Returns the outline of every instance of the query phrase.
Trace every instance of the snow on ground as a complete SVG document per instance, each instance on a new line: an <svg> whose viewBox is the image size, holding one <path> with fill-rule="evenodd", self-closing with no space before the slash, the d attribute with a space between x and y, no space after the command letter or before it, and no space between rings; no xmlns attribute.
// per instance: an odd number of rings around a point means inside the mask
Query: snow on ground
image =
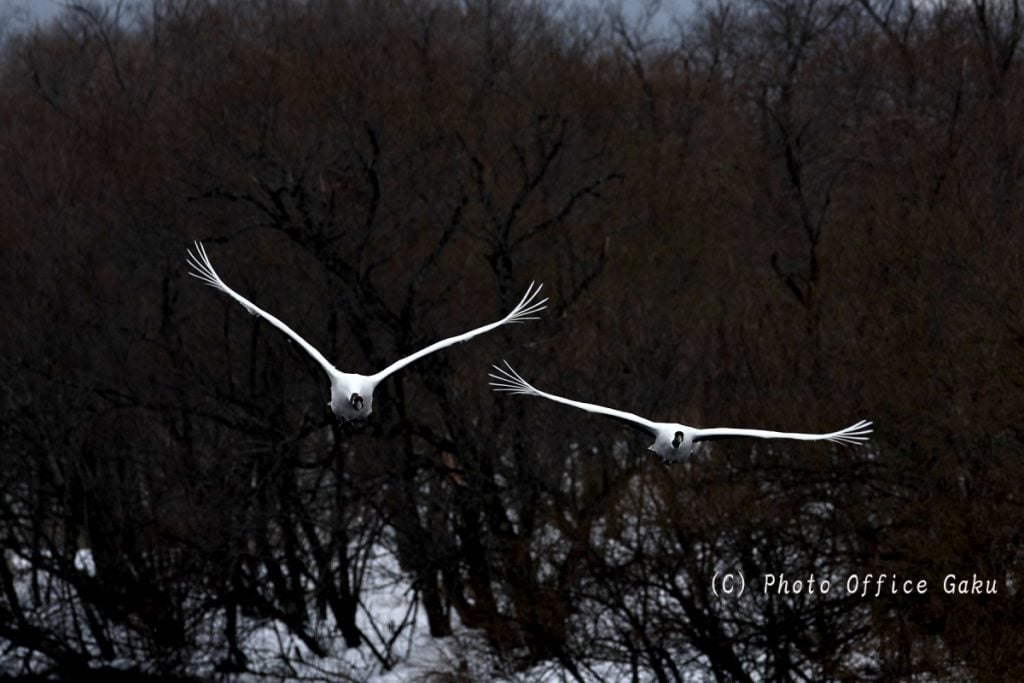
<svg viewBox="0 0 1024 683"><path fill-rule="evenodd" d="M488 648L483 636L462 626L453 613L454 636L437 640L430 635L425 612L392 554L379 545L367 568L362 605L356 622L371 643L358 648L346 648L330 614L318 621L311 614L312 631L318 641L328 649L328 656L318 657L280 621L239 618L240 647L248 658L248 672L231 676L229 680L244 683L268 681L357 681L361 683L395 683L420 680L436 680L439 676L460 674L470 680L497 679L531 681L563 681L556 668L547 665L515 675L498 671L487 654ZM8 551L4 553L16 580L16 589L30 622L97 656L96 664L126 669L136 668L144 658L143 646L129 628L113 626L106 629L106 637L115 645L118 655L114 661L99 661L99 647L85 626L88 610L73 587L46 572L36 572L35 583L41 590L32 588L31 564L25 559ZM215 610L194 631L197 657L187 667L187 674L210 678L223 654L224 614ZM47 671L51 663L43 656L0 641L0 676ZM94 575L95 568L90 550L82 549L74 557L74 566L85 575Z"/></svg>
<svg viewBox="0 0 1024 683"><path fill-rule="evenodd" d="M280 621L239 617L239 645L248 658L248 672L226 678L237 683L261 683L265 681L357 681L361 683L392 683L422 680L490 680L555 682L569 679L565 671L553 662L515 673L492 654L483 635L461 625L452 613L454 636L437 640L430 635L426 615L408 576L403 572L390 548L394 542L384 534L367 560L357 624L369 642L358 648L346 648L329 610L323 618L311 611L308 621L313 637L329 651L326 657L318 657ZM90 616L75 587L41 570L33 576L28 559L6 550L4 556L16 580L16 592L30 622L74 647L96 655L98 664L128 668L152 659L134 630L107 622L104 635L114 645L117 656L113 662L99 662L100 649L88 626ZM629 482L625 495L631 499L621 515L595 523L591 531L591 545L603 549L608 562L627 565L636 553L663 553L665 540L652 522L664 514L644 477ZM595 657L581 666L585 680L651 679L651 672L635 671L623 663L600 661L603 637L611 643L621 627L621 615L607 611L607 606L582 600L578 618L588 622L580 631L588 640L583 647ZM192 596L200 622L190 627L196 655L186 672L199 677L212 677L225 654L225 616L213 595ZM45 657L0 642L0 676L48 670ZM677 608L671 596L653 588L623 597L622 608L641 614L648 609L671 612ZM761 617L756 605L764 596L752 596L744 601L715 603L727 623L757 623ZM710 572L732 570L738 564L711 545L697 544L677 551L693 555L695 564L706 564ZM85 577L95 576L97 570L90 551L83 548L73 558L73 566ZM826 521L835 511L827 501L808 501L802 515ZM563 542L560 531L553 527L537 534L535 543L549 550ZM834 567L814 567L816 576L838 582ZM700 680L703 669L694 668L694 680ZM778 599L795 600L803 597L784 596Z"/></svg>

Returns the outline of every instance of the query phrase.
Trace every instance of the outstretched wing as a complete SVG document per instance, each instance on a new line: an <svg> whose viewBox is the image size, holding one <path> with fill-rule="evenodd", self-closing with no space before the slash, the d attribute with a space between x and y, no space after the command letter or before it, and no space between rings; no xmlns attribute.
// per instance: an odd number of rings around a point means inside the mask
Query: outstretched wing
<svg viewBox="0 0 1024 683"><path fill-rule="evenodd" d="M809 441L826 440L837 443L853 445L867 442L872 431L872 422L862 420L844 429L830 433L818 434L783 432L767 430L749 429L720 428L698 429L694 431L693 441L699 441L723 438L748 437L767 439L788 439Z"/></svg>
<svg viewBox="0 0 1024 683"><path fill-rule="evenodd" d="M658 431L657 426L650 420L631 413L588 403L576 401L538 390L523 379L510 365L507 361L503 361L505 365L504 369L496 365L491 365L496 372L488 374L492 379L490 385L497 391L515 394L537 396L587 411L612 417L643 428L656 435Z"/></svg>
<svg viewBox="0 0 1024 683"><path fill-rule="evenodd" d="M509 323L519 323L538 318L535 314L546 308L547 298L536 300L543 286L531 282L525 294L513 310L501 320L475 329L460 335L451 337L437 342L397 361L371 377L371 381L378 382L409 364L427 355L446 347L463 342Z"/></svg>
<svg viewBox="0 0 1024 683"><path fill-rule="evenodd" d="M287 335L297 343L319 363L330 376L337 371L316 348L311 345L278 318L260 308L243 296L231 288L222 280L213 267L203 245L196 240L195 245L196 253L189 249L187 262L193 269L189 274L205 283L226 293L238 302L251 314L265 319Z"/></svg>

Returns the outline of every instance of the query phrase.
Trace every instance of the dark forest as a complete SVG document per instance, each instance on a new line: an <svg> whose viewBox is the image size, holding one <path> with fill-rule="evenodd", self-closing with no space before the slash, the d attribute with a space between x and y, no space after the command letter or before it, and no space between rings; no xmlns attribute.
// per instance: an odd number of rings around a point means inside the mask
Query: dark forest
<svg viewBox="0 0 1024 683"><path fill-rule="evenodd" d="M612 7L590 12L516 0L162 0L147 3L68 6L51 24L28 27L5 16L0 47L0 676L74 678L99 669L172 680L363 680L391 672L426 680L692 681L1024 680L1024 276L1024 17L1018 0L721 0L658 32ZM537 320L503 328L425 357L380 384L370 419L343 423L327 409L328 384L320 367L271 325L189 275L185 251L201 239L225 281L294 327L340 369L370 374L427 344L501 318L535 279L551 300ZM487 372L503 359L545 390L683 424L828 432L868 418L876 429L866 447L791 441L719 440L669 467L648 450L649 436L617 422L541 399L493 393ZM430 646L445 654L415 672L401 668ZM746 579L743 595L723 593L722 574Z"/></svg>

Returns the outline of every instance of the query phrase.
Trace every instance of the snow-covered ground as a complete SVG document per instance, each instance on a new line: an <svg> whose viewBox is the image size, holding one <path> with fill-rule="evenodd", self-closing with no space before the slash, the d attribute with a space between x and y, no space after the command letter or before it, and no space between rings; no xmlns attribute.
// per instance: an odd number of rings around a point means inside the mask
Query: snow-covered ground
<svg viewBox="0 0 1024 683"><path fill-rule="evenodd" d="M318 621L311 620L313 633L319 643L328 647L328 656L318 657L280 621L240 618L240 649L247 655L250 673L237 675L237 681L278 680L385 681L406 681L457 668L465 657L455 650L473 636L462 629L457 637L441 641L431 637L424 614L392 555L382 549L371 559L358 624L372 642L372 647L346 648L330 614ZM5 558L14 575L17 596L29 622L54 635L75 649L91 652L99 659L100 647L87 625L91 616L75 587L49 573L36 571L34 578L28 560L6 550ZM211 676L217 664L213 657L223 657L224 616L220 612L210 611L206 620L194 628L197 658L188 665L188 673L199 676ZM46 671L51 664L43 655L0 641L0 676ZM130 628L106 627L104 635L115 648L119 656L104 665L127 668L139 665L134 655L143 651ZM74 567L86 577L96 572L90 550L82 549L74 556ZM373 654L374 650L390 663L396 663L390 670Z"/></svg>
<svg viewBox="0 0 1024 683"><path fill-rule="evenodd" d="M371 645L347 649L328 611L324 619L310 621L315 639L329 650L327 656L318 657L280 621L240 619L240 648L248 658L248 672L229 675L229 680L245 683L264 681L358 681L364 683L394 683L423 680L491 680L556 682L568 679L557 665L543 665L521 672L503 671L500 663L491 658L483 635L461 626L453 613L454 635L441 639L433 638L418 599L391 553L380 547L369 563L358 623ZM75 588L45 572L35 572L34 585L29 561L8 551L4 554L15 577L18 597L30 621L77 648L97 655L96 664L129 670L138 667L143 647L130 628L106 629L105 635L119 653L114 660L99 660L100 645L90 636L88 611ZM224 614L211 610L205 622L195 625L196 658L185 667L188 674L204 678L213 676L223 652ZM45 656L0 641L0 676L47 672L52 665ZM75 567L87 577L96 571L90 550L82 549L74 556ZM617 677L609 668L603 667L583 674L594 681Z"/></svg>
<svg viewBox="0 0 1024 683"><path fill-rule="evenodd" d="M371 683L442 680L571 681L572 677L556 662L545 663L520 672L494 654L483 634L461 625L455 612L451 613L453 635L444 639L431 637L425 613L409 576L401 569L393 551L394 541L385 531L365 558L357 623L367 642L357 648L347 648L329 609L318 614L311 605L305 627L327 654L320 657L283 622L238 614L238 648L245 656L245 673L226 675L217 671L227 656L226 617L219 595L188 595L192 623L185 625L193 656L185 665L178 660L170 669L201 677L248 683L267 681L355 681ZM735 570L741 559L730 555L729 544L685 542L682 546L657 523L667 515L654 479L638 475L625 487L621 509L596 521L590 529L589 547L600 548L607 565L629 571L643 556L687 558L689 570L675 574L637 576L637 590L609 596L605 586L584 582L579 585L570 637L575 639L574 652L585 652L587 661L576 663L584 680L654 680L654 671L645 671L643 658L622 662L623 624L630 623L628 616L644 615L673 630L685 621L678 598L690 594L694 576ZM32 566L29 559L6 549L4 558L14 577L18 601L28 622L78 652L88 652L99 665L130 669L155 660L136 623L134 628L95 615L80 593L97 570L91 551L84 549L64 560L66 570L73 564L79 578L75 585ZM714 601L705 607L717 613L727 637L740 636L732 629L758 628L763 618L760 608L767 599L797 603L809 598L805 595L765 596L753 593L745 599ZM0 641L0 676L47 672L52 663L44 655ZM549 525L534 535L535 555L550 559L538 569L543 577L553 577L568 545L560 529ZM662 651L694 680L702 680L707 671L701 654L679 634L665 638ZM836 510L825 498L806 502L798 516L826 526ZM781 566L811 567L816 576L838 582L837 568L821 565L812 556L777 559ZM855 671L859 661L872 662L871 643L862 643L863 653L852 649L847 653ZM115 655L103 660L97 631ZM755 649L745 653L754 662L759 656ZM36 567L48 564L45 556L36 559Z"/></svg>

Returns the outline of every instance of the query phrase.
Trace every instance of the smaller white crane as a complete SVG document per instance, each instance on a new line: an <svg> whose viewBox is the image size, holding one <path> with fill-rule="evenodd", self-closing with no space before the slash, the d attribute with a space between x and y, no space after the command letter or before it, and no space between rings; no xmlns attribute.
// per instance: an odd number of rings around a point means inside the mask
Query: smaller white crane
<svg viewBox="0 0 1024 683"><path fill-rule="evenodd" d="M648 448L660 455L665 463L681 461L692 453L696 443L706 440L739 437L749 437L767 439L788 439L810 441L822 440L853 445L867 442L872 431L871 422L863 420L837 432L818 434L785 432L755 429L717 428L700 429L676 423L658 423L631 413L589 403L575 401L539 390L528 383L505 361L505 367L493 366L495 372L488 375L493 379L490 383L496 391L541 397L590 412L605 415L625 421L647 430L655 435L655 442Z"/></svg>

